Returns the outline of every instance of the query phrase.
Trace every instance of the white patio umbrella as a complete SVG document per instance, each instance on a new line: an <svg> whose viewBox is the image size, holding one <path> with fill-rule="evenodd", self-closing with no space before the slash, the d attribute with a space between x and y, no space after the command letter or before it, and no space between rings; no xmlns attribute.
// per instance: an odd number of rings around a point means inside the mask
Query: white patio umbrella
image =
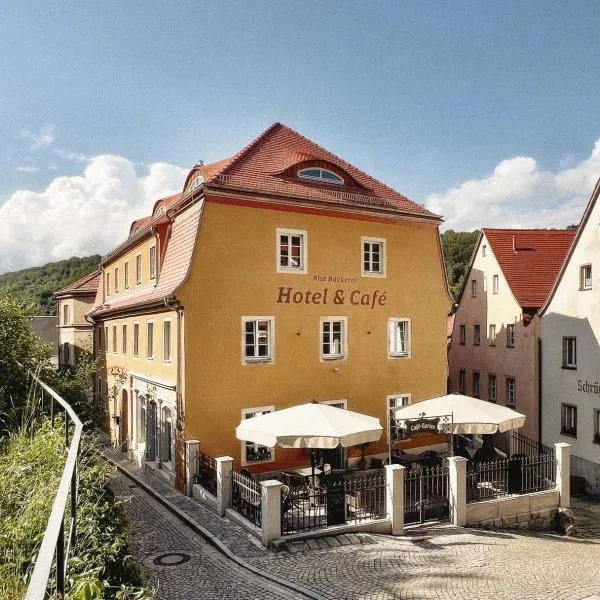
<svg viewBox="0 0 600 600"><path fill-rule="evenodd" d="M449 394L396 409L393 417L398 420L436 417L440 416L451 415L453 425L451 433L458 434L492 434L498 431L503 432L524 426L525 420L525 415L504 406L459 394ZM449 425L444 431L450 433Z"/></svg>
<svg viewBox="0 0 600 600"><path fill-rule="evenodd" d="M346 447L377 441L382 437L383 429L378 418L324 404L313 403L299 405L243 420L236 429L236 438L270 447L277 445L286 448L332 449L340 445Z"/></svg>

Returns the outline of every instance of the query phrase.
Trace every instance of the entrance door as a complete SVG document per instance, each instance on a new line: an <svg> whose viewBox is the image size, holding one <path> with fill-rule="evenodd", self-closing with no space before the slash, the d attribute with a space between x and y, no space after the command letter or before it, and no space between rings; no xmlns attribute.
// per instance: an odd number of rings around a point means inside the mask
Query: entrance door
<svg viewBox="0 0 600 600"><path fill-rule="evenodd" d="M123 452L127 452L128 448L128 395L127 390L123 389L122 392L121 404L120 427L120 447Z"/></svg>
<svg viewBox="0 0 600 600"><path fill-rule="evenodd" d="M405 494L404 509L404 523L423 523L427 521L432 521L448 519L449 515L449 503L448 468L444 466L414 466L405 475L404 490Z"/></svg>
<svg viewBox="0 0 600 600"><path fill-rule="evenodd" d="M157 406L155 401L149 401L147 407L146 434L146 460L151 461L156 461L157 421Z"/></svg>

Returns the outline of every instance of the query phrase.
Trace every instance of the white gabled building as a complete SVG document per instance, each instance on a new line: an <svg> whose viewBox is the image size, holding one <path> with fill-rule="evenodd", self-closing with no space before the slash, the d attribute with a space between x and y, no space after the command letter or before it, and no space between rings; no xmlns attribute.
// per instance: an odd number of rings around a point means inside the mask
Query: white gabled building
<svg viewBox="0 0 600 600"><path fill-rule="evenodd" d="M599 179L587 206L575 237L565 259L556 282L542 311L542 441L547 444L558 440L572 444L571 474L585 478L587 492L600 494L600 205L597 201L600 190Z"/></svg>

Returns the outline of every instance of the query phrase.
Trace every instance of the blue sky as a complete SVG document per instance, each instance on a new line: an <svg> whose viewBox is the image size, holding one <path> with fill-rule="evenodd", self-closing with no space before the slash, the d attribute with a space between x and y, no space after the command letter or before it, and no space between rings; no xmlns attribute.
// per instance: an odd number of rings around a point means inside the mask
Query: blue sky
<svg viewBox="0 0 600 600"><path fill-rule="evenodd" d="M94 250L103 252L128 232L122 222L149 209L153 195L177 189L181 175L199 159L209 162L233 153L274 122L280 120L415 200L443 214L448 226L463 230L483 226L563 226L577 220L600 172L600 109L600 45L597 26L600 21L600 2L585 2L421 2L111 2L22 3L1 1L0 33L0 240L0 271ZM110 221L87 237L64 241L81 222L98 217L92 205L121 213L113 232ZM32 211L55 232L30 231L31 222L17 215ZM61 204L65 196L73 197L66 207Z"/></svg>

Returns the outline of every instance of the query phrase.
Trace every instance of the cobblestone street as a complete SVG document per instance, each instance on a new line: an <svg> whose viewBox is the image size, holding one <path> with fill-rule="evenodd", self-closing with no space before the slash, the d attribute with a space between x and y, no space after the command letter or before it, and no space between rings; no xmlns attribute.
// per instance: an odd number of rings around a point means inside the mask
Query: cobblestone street
<svg viewBox="0 0 600 600"><path fill-rule="evenodd" d="M159 598L303 598L302 589L311 591L313 597L337 599L476 599L486 600L511 599L600 600L600 502L592 499L573 499L578 538L565 538L550 532L490 531L457 528L440 524L405 529L406 535L398 538L372 534L359 534L291 543L279 552L265 551L242 529L175 491L162 478L140 471L136 476L222 540L245 563L284 581L300 586L299 594L266 580L240 566L219 552L131 481L120 474L115 486L118 494L124 501L132 525L131 548L151 585L159 585Z"/></svg>

